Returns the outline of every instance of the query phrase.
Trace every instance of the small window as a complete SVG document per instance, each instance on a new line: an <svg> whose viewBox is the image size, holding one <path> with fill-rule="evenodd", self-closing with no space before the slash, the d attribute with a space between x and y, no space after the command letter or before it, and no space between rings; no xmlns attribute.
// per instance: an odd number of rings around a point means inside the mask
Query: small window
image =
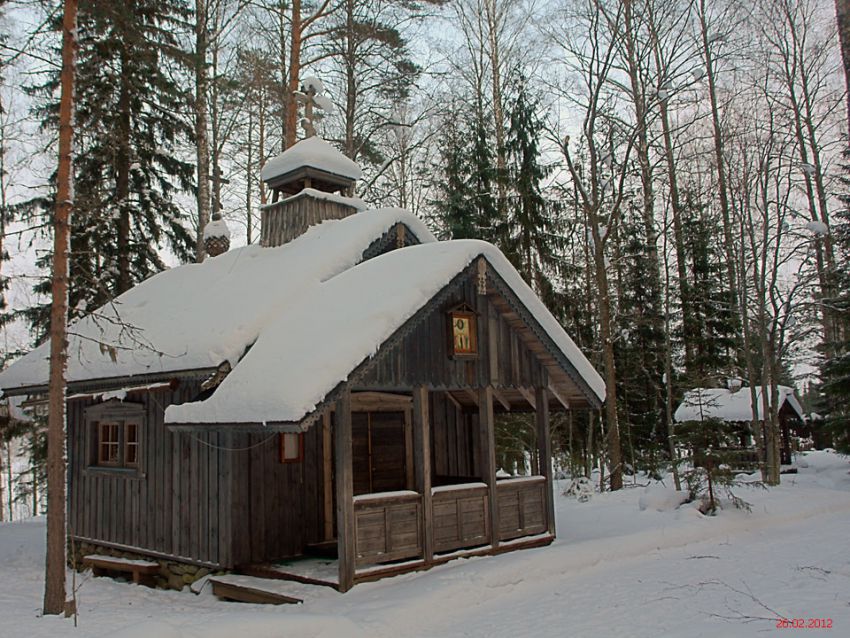
<svg viewBox="0 0 850 638"><path fill-rule="evenodd" d="M119 423L101 422L98 429L99 433L98 447L99 451L98 461L100 465L116 466L120 465L119 450Z"/></svg>
<svg viewBox="0 0 850 638"><path fill-rule="evenodd" d="M138 467L139 436L139 431L138 424L129 422L125 424L124 433L125 433L124 458L124 465L130 467Z"/></svg>
<svg viewBox="0 0 850 638"><path fill-rule="evenodd" d="M138 404L106 402L92 406L86 409L87 430L89 438L89 465L94 468L100 468L112 470L132 470L137 472L142 470L142 450L144 431L144 414L142 406Z"/></svg>
<svg viewBox="0 0 850 638"><path fill-rule="evenodd" d="M303 433L282 433L280 436L280 463L295 463L303 461L304 444Z"/></svg>

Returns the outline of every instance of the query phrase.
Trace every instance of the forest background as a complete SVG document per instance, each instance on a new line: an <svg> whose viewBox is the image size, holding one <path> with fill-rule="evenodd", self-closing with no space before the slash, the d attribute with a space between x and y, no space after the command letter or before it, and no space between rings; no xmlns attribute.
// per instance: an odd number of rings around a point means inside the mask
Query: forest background
<svg viewBox="0 0 850 638"><path fill-rule="evenodd" d="M213 214L221 214L233 232L232 245L257 242L260 210L269 197L259 177L263 164L301 137L295 96L306 76L319 76L332 103L317 131L365 168L356 195L373 206L403 206L423 218L441 238L482 238L498 244L603 375L609 390L604 410L559 419L554 442L563 468L576 474L600 468L602 485L616 489L636 469L656 471L678 456L672 413L686 390L741 379L747 387L795 385L836 446L847 448L850 383L848 340L850 225L846 201L847 99L836 15L847 2L822 0L674 0L290 0L85 0L80 2L75 120L75 208L71 242L70 319L80 318L161 269L203 258L203 230ZM61 3L46 0L0 1L0 275L4 365L47 338L49 318L49 264L55 193ZM14 450L28 460L18 479L8 481L1 502L39 512L44 482L45 427L38 419L0 432L0 472L11 473ZM503 422L499 442L502 468L520 472L534 444L529 429ZM765 395L768 428L754 428L768 483L778 479L776 391Z"/></svg>

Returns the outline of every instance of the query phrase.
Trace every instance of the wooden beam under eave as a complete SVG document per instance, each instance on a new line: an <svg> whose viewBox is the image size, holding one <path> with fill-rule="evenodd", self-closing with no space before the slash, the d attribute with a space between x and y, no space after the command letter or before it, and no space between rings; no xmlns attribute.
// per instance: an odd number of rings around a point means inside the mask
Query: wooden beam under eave
<svg viewBox="0 0 850 638"><path fill-rule="evenodd" d="M464 392L468 398L472 401L474 405L479 406L479 402L480 392L478 395L472 390L468 388L464 388Z"/></svg>
<svg viewBox="0 0 850 638"><path fill-rule="evenodd" d="M521 388L517 388L518 391L528 403L531 408L535 410L536 402L535 397L533 393L528 390L524 388L520 387Z"/></svg>
<svg viewBox="0 0 850 638"><path fill-rule="evenodd" d="M353 492L352 439L351 398L350 391L345 389L336 404L334 431L336 467L337 525L339 576L339 592L346 592L353 586L355 562L355 536Z"/></svg>
<svg viewBox="0 0 850 638"><path fill-rule="evenodd" d="M548 387L548 392L550 392L566 410L570 410L571 408L569 401L551 384Z"/></svg>
<svg viewBox="0 0 850 638"><path fill-rule="evenodd" d="M427 388L422 385L413 390L413 425L415 480L417 490L421 495L421 533L423 553L423 557L426 563L432 562L434 557L433 544L431 459L431 434L428 392Z"/></svg>
<svg viewBox="0 0 850 638"><path fill-rule="evenodd" d="M488 486L489 514L490 541L493 549L498 548L499 538L499 521L498 498L496 478L495 439L495 425L493 409L493 388L488 386L480 389L478 395L481 456L483 480Z"/></svg>
<svg viewBox="0 0 850 638"><path fill-rule="evenodd" d="M462 412L464 408L462 404L456 399L451 391L445 391L444 394L449 400L458 410Z"/></svg>
<svg viewBox="0 0 850 638"><path fill-rule="evenodd" d="M539 471L546 479L545 488L545 496L547 512L547 525L549 534L554 536L555 532L553 480L551 457L551 440L549 410L549 401L546 388L540 387L535 390L536 413L535 417L537 433L538 455L539 461L538 465Z"/></svg>
<svg viewBox="0 0 850 638"><path fill-rule="evenodd" d="M506 411L511 412L511 405L509 401L505 398L503 394L494 388L493 391L493 397L503 406Z"/></svg>

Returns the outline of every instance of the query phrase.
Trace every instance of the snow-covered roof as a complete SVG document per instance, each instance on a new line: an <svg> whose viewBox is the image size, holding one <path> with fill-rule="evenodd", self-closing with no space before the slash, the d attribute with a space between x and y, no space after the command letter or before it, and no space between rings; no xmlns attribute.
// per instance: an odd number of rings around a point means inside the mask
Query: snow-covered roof
<svg viewBox="0 0 850 638"><path fill-rule="evenodd" d="M214 368L228 360L234 367L248 348L268 326L273 325L305 291L358 263L367 247L398 223L404 223L421 242L434 242L434 237L416 216L399 208L363 211L341 220L325 221L283 246L271 248L253 245L235 249L200 264L188 264L159 273L123 294L114 301L70 326L67 380L71 382ZM0 389L8 391L47 384L49 344L38 347L0 373Z"/></svg>
<svg viewBox="0 0 850 638"><path fill-rule="evenodd" d="M601 401L605 394L605 383L562 327L499 250L489 243L473 240L458 240L424 244L393 251L367 261L324 281L303 289L297 304L292 304L268 323L256 343L210 397L203 401L169 406L166 412L166 423L243 423L296 422L312 412L322 400L362 362L374 354L387 339L479 255L485 257Z"/></svg>
<svg viewBox="0 0 850 638"><path fill-rule="evenodd" d="M753 415L750 387L743 387L735 392L725 388L698 388L687 391L681 403L674 414L674 420L678 422L691 421L700 421L712 418L733 422L738 421L752 421ZM786 401L802 420L804 416L802 407L795 396L792 388L780 385L777 389L780 408ZM757 401L756 420L763 420L764 410L762 396L763 386L756 386L755 391ZM768 399L772 396L768 387Z"/></svg>
<svg viewBox="0 0 850 638"><path fill-rule="evenodd" d="M305 167L316 169L352 180L359 180L362 176L362 171L358 164L343 154L332 145L317 136L313 136L300 141L266 163L263 167L261 176L264 181L269 181L281 176Z"/></svg>

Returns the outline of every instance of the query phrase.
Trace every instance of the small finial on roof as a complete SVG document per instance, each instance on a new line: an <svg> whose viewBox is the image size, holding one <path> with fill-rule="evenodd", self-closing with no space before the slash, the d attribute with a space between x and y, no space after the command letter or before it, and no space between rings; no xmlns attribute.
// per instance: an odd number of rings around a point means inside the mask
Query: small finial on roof
<svg viewBox="0 0 850 638"><path fill-rule="evenodd" d="M322 119L322 114L315 111L314 109L318 109L325 112L329 112L333 109L333 104L331 100L322 94L324 88L322 83L318 78L312 77L307 77L302 83L301 91L295 92L295 98L298 104L304 107L304 116L301 120L301 125L305 132L305 137L309 138L316 135L315 122Z"/></svg>
<svg viewBox="0 0 850 638"><path fill-rule="evenodd" d="M204 247L208 256L214 257L228 251L230 246L230 232L226 223L222 218L221 214L217 212L212 215L212 220L204 227Z"/></svg>

